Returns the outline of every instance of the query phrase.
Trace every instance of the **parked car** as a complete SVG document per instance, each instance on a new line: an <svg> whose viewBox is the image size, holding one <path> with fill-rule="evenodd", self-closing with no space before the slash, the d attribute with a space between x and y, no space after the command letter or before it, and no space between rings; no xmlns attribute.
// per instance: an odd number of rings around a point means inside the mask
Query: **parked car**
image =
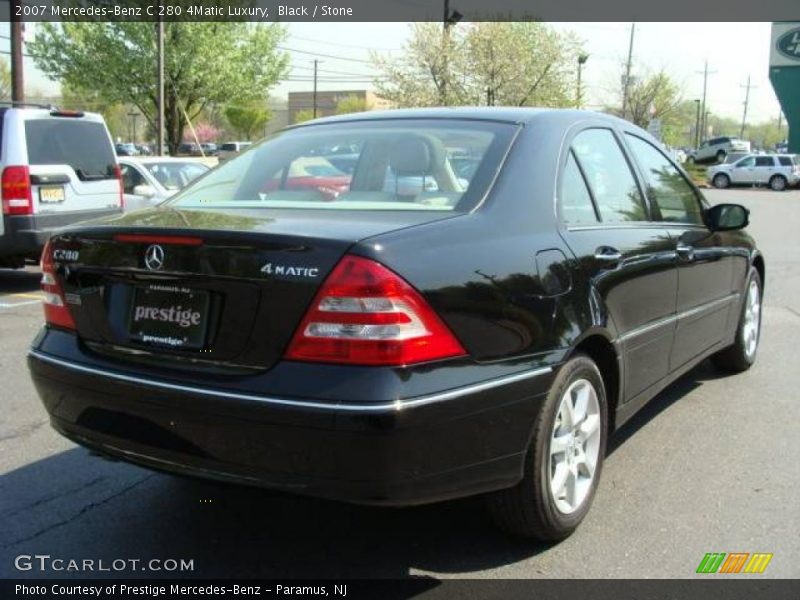
<svg viewBox="0 0 800 600"><path fill-rule="evenodd" d="M207 156L217 156L218 152L218 148L217 144L213 143L202 143L201 146L203 153Z"/></svg>
<svg viewBox="0 0 800 600"><path fill-rule="evenodd" d="M2 174L2 218L0 222L0 267L21 268L28 259L38 259L45 242L53 230L76 222L121 212L122 198L118 167L111 138L102 117L98 114L58 110L57 108L16 105L12 107L0 107L0 170Z"/></svg>
<svg viewBox="0 0 800 600"><path fill-rule="evenodd" d="M192 143L187 142L180 144L177 150L177 155L190 156L200 156L202 155L200 147L197 143Z"/></svg>
<svg viewBox="0 0 800 600"><path fill-rule="evenodd" d="M210 170L208 166L200 162L188 160L184 158L161 157L121 158L119 162L122 173L125 205L125 212L151 207L159 204L187 185L192 181Z"/></svg>
<svg viewBox="0 0 800 600"><path fill-rule="evenodd" d="M775 191L782 191L791 186L796 186L800 181L800 162L796 156L788 155L765 154L763 155L748 155L731 164L723 164L710 167L707 171L707 180L716 188L723 189L737 185L764 185Z"/></svg>
<svg viewBox="0 0 800 600"><path fill-rule="evenodd" d="M723 163L728 153L737 152L751 153L751 143L747 141L732 137L723 136L707 140L702 142L698 149L691 153L687 158L688 163L706 163L710 162Z"/></svg>
<svg viewBox="0 0 800 600"><path fill-rule="evenodd" d="M136 156L140 154L138 149L135 144L131 143L117 143L115 146L115 152L117 156Z"/></svg>
<svg viewBox="0 0 800 600"><path fill-rule="evenodd" d="M745 152L735 152L727 154L723 164L730 164L734 163L738 161L742 158L750 155L753 153Z"/></svg>
<svg viewBox="0 0 800 600"><path fill-rule="evenodd" d="M137 152L138 150L139 155L146 156L152 156L153 152L152 148L147 144L137 144L135 145Z"/></svg>
<svg viewBox="0 0 800 600"><path fill-rule="evenodd" d="M670 383L709 356L720 369L743 372L755 362L759 339L764 260L747 232L748 210L736 204L711 205L651 135L621 118L581 111L513 108L452 108L389 111L321 119L285 130L199 179L158 207L68 229L52 238L42 258L46 284L45 324L28 356L31 375L55 429L96 452L159 470L368 504L404 506L483 493L497 524L514 534L552 540L567 537L586 515L598 485L609 435ZM331 199L308 189L264 188L268 182L283 179L312 148L357 139L360 156L348 189ZM402 198L384 188L387 167L400 176L433 179L437 189ZM465 189L458 184L447 154L454 138L479 162Z"/></svg>
<svg viewBox="0 0 800 600"><path fill-rule="evenodd" d="M218 157L220 163L229 159L237 155L253 144L250 142L228 142L222 144L219 146Z"/></svg>

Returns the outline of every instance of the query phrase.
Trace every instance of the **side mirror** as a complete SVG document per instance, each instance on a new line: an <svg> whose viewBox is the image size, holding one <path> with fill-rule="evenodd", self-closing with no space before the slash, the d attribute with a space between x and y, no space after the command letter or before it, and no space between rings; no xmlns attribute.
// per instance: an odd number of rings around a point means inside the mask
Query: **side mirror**
<svg viewBox="0 0 800 600"><path fill-rule="evenodd" d="M744 229L749 223L749 210L743 206L736 204L717 204L706 210L707 224L712 231L726 231Z"/></svg>
<svg viewBox="0 0 800 600"><path fill-rule="evenodd" d="M150 198L155 197L156 193L155 189L151 185L142 184L134 187L133 192L134 195Z"/></svg>

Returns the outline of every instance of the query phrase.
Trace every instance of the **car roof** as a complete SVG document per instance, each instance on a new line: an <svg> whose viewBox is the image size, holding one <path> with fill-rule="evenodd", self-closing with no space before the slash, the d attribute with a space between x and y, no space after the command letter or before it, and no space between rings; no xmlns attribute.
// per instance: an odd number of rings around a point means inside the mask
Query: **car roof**
<svg viewBox="0 0 800 600"><path fill-rule="evenodd" d="M431 108L397 109L354 113L320 118L291 126L290 129L329 123L398 119L448 119L493 121L517 124L526 124L541 119L557 118L565 122L573 121L577 122L590 118L601 119L630 126L628 122L608 114L582 110L529 107L438 107Z"/></svg>
<svg viewBox="0 0 800 600"><path fill-rule="evenodd" d="M64 119L71 119L81 121L104 122L103 118L99 113L79 111L77 111L83 113L79 116L71 116L52 114L52 112L62 110L54 106L52 108L40 107L18 106L4 106L0 105L4 112L12 112L17 114L24 119L39 119L43 118ZM66 112L72 112L65 109Z"/></svg>

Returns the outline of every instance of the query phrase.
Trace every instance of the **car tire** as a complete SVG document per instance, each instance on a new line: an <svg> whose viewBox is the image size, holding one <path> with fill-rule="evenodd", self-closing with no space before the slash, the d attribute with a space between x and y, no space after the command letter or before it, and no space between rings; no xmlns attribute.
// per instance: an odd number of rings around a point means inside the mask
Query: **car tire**
<svg viewBox="0 0 800 600"><path fill-rule="evenodd" d="M781 175L774 175L769 181L769 186L771 190L776 191L783 191L787 189L788 183L787 179Z"/></svg>
<svg viewBox="0 0 800 600"><path fill-rule="evenodd" d="M712 180L712 183L716 189L727 189L730 185L730 177L723 173L719 173L714 176Z"/></svg>
<svg viewBox="0 0 800 600"><path fill-rule="evenodd" d="M532 437L525 458L523 478L515 487L495 492L486 496L489 513L497 525L508 534L545 541L556 541L566 538L578 527L590 508L601 474L606 445L608 417L606 395L602 377L595 363L587 356L578 354L565 363L559 371L536 418Z"/></svg>
<svg viewBox="0 0 800 600"><path fill-rule="evenodd" d="M730 346L713 355L711 359L714 366L723 371L736 372L744 372L754 364L760 339L761 321L762 283L759 273L755 268L751 268L745 289L739 321L737 326L735 342Z"/></svg>
<svg viewBox="0 0 800 600"><path fill-rule="evenodd" d="M723 163L725 160L727 155L725 151L723 150L719 150L716 154L716 159L718 163Z"/></svg>

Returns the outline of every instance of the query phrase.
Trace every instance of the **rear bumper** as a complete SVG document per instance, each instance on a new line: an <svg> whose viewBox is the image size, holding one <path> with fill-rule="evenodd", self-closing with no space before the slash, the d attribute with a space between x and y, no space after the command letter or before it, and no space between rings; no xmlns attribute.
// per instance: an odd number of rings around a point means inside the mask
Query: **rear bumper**
<svg viewBox="0 0 800 600"><path fill-rule="evenodd" d="M57 431L78 443L103 453L157 470L240 483L358 503L400 506L434 502L513 486L520 479L533 422L552 379L554 371L548 367L522 370L512 375L416 397L386 402L333 402L266 396L257 391L246 393L151 378L144 374L60 358L33 348L28 358L32 379Z"/></svg>
<svg viewBox="0 0 800 600"><path fill-rule="evenodd" d="M3 216L4 222L4 230L0 238L0 257L16 255L33 256L38 257L45 243L54 232L60 228L87 220L118 214L120 209L104 209L98 210L45 214Z"/></svg>

